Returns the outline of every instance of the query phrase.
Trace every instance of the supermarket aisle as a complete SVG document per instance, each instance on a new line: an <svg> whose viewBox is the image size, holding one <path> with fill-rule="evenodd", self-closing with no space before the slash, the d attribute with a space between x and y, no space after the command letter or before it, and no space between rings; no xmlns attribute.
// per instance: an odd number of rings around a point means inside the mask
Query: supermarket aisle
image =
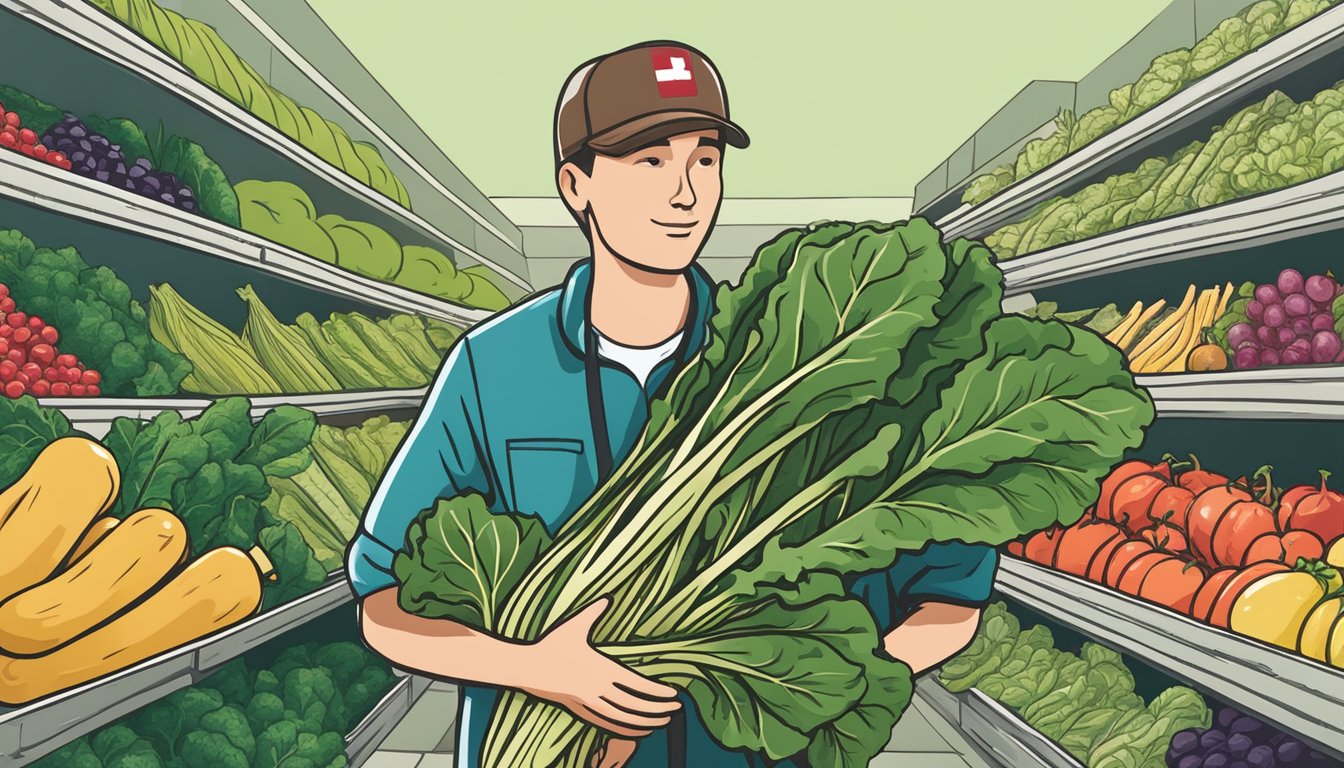
<svg viewBox="0 0 1344 768"><path fill-rule="evenodd" d="M453 740L456 734L454 719L458 702L456 686L444 683L432 683L417 699L408 713L363 764L364 768L453 768ZM917 695L910 709L894 731L886 752L870 762L871 768L990 768L988 764L962 735L925 700Z"/></svg>

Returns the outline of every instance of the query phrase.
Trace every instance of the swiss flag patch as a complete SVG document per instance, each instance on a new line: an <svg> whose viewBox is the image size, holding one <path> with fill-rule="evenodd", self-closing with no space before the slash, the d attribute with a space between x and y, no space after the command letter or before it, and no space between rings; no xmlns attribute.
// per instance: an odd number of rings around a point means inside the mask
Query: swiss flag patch
<svg viewBox="0 0 1344 768"><path fill-rule="evenodd" d="M661 98L692 97L697 96L697 88L691 69L691 56L687 50L671 47L650 48L653 72Z"/></svg>

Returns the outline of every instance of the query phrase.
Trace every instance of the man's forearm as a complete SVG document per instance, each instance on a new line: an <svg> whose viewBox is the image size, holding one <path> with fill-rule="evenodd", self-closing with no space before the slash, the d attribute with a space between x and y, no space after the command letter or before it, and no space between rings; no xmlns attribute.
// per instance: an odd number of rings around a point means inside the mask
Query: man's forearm
<svg viewBox="0 0 1344 768"><path fill-rule="evenodd" d="M977 608L943 603L925 603L884 637L883 646L887 653L907 664L916 675L940 665L969 645L978 626L981 610Z"/></svg>
<svg viewBox="0 0 1344 768"><path fill-rule="evenodd" d="M369 594L361 603L360 624L363 636L372 648L395 665L431 676L486 685L524 690L531 673L530 645L501 639L451 620L425 618L406 613L397 604L395 587Z"/></svg>

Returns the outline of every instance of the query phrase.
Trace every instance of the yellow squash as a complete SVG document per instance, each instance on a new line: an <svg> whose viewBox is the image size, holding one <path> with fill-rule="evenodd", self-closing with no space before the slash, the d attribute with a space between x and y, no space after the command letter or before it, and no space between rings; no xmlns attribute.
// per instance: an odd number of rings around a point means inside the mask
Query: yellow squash
<svg viewBox="0 0 1344 768"><path fill-rule="evenodd" d="M1313 569L1295 569L1261 578L1248 587L1234 602L1231 612L1229 626L1234 632L1291 650L1297 650L1299 635L1308 616L1329 590L1337 588L1338 582L1331 584Z"/></svg>
<svg viewBox="0 0 1344 768"><path fill-rule="evenodd" d="M1114 345L1126 333L1133 324L1137 322L1143 311L1143 303L1141 301L1135 303L1126 313L1119 324L1103 337Z"/></svg>
<svg viewBox="0 0 1344 768"><path fill-rule="evenodd" d="M0 601L50 577L67 557L94 519L110 507L118 495L120 476L114 457L99 443L81 437L65 437L50 443L16 482L0 493L0 585Z"/></svg>
<svg viewBox="0 0 1344 768"><path fill-rule="evenodd" d="M1138 334L1149 321L1166 307L1166 300L1160 300L1154 304L1146 308L1140 315L1136 321L1117 337L1116 346L1122 350L1126 350L1136 342Z"/></svg>
<svg viewBox="0 0 1344 768"><path fill-rule="evenodd" d="M1335 568L1344 569L1344 537L1341 537L1330 544L1324 558L1327 563Z"/></svg>
<svg viewBox="0 0 1344 768"><path fill-rule="evenodd" d="M85 532L83 536L71 551L67 559L67 565L61 567L63 569L77 562L86 554L105 536L113 530L120 521L116 517L104 516L94 521Z"/></svg>
<svg viewBox="0 0 1344 768"><path fill-rule="evenodd" d="M1326 661L1331 631L1341 615L1344 615L1344 596L1336 596L1324 600L1314 607L1303 624L1298 641L1298 650L1302 655L1322 661Z"/></svg>
<svg viewBox="0 0 1344 768"><path fill-rule="evenodd" d="M1336 620L1331 631L1326 653L1326 661L1333 666L1344 669L1344 616L1340 616Z"/></svg>
<svg viewBox="0 0 1344 768"><path fill-rule="evenodd" d="M1194 310L1188 313L1177 335L1170 344L1159 348L1147 358L1145 372L1157 373L1166 372L1173 363L1182 360L1193 345L1193 341L1202 325L1205 316L1216 300L1216 289L1201 292Z"/></svg>
<svg viewBox="0 0 1344 768"><path fill-rule="evenodd" d="M1152 352L1170 342L1178 332L1188 315L1193 310L1196 294L1196 286L1190 285L1180 306L1173 313L1160 323L1146 336L1137 343L1129 356L1132 370L1141 370L1135 367Z"/></svg>

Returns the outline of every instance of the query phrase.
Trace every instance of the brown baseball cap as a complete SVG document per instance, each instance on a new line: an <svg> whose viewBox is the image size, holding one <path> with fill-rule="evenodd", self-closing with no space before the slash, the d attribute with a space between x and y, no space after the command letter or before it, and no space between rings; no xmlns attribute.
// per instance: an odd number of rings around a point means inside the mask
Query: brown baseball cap
<svg viewBox="0 0 1344 768"><path fill-rule="evenodd" d="M555 131L557 162L564 161L586 146L602 154L619 156L657 140L685 132L709 129L718 129L727 144L743 149L750 143L747 134L729 119L728 103L721 80L711 61L695 48L673 41L650 41L595 58L578 67L567 80L557 105Z"/></svg>

